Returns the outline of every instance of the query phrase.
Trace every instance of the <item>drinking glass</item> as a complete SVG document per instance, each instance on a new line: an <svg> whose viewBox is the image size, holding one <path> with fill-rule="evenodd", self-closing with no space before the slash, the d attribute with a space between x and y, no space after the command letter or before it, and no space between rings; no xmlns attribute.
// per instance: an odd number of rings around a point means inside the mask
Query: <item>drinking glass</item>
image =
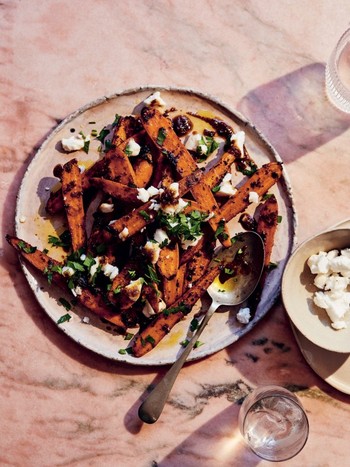
<svg viewBox="0 0 350 467"><path fill-rule="evenodd" d="M239 427L242 435L246 443L254 453L263 459L271 461L283 461L292 458L301 451L307 441L309 430L308 420L305 412L298 398L292 393L286 389L279 386L271 385L256 388L247 396L242 405L239 414Z"/></svg>
<svg viewBox="0 0 350 467"><path fill-rule="evenodd" d="M331 55L326 66L326 72L325 76L327 96L331 103L344 112L350 113L350 29L349 27L341 37Z"/></svg>

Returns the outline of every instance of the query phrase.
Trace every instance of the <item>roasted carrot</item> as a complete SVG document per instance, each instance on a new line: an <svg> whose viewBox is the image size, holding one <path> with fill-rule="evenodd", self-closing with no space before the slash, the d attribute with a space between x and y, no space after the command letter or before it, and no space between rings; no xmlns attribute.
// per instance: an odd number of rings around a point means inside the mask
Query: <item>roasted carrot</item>
<svg viewBox="0 0 350 467"><path fill-rule="evenodd" d="M50 257L45 253L21 239L8 235L7 234L6 238L10 245L18 251L22 257L45 276L48 278L49 283L52 282L64 290L69 290L67 282L64 276L57 271L62 268L63 264ZM102 296L94 294L91 291L84 287L80 287L80 294L75 297L75 299L92 312L116 325L121 333L125 331L126 327L120 314L114 312L114 310L105 303Z"/></svg>
<svg viewBox="0 0 350 467"><path fill-rule="evenodd" d="M203 295L220 271L222 267L220 264L216 264L211 268L209 269L203 277L194 284L192 288L188 289L172 306L156 316L156 318L144 329L136 336L132 348L134 356L141 357L151 350L169 333L171 329L189 313L193 306Z"/></svg>
<svg viewBox="0 0 350 467"><path fill-rule="evenodd" d="M45 253L23 240L14 236L6 235L6 239L11 246L19 252L22 257L36 269L48 277L49 281L56 284L61 288L66 289L67 285L65 278L57 271L62 267L62 263L50 257Z"/></svg>
<svg viewBox="0 0 350 467"><path fill-rule="evenodd" d="M196 170L197 166L196 162L176 134L169 119L164 116L155 108L144 107L141 112L141 117L143 125L147 133L154 143L166 156L182 178ZM196 201L200 203L203 209L215 213L218 211L218 204L209 186L205 183L199 183L191 189L192 194ZM215 214L209 221L209 223L215 233L222 222L223 224L223 233L226 234L219 237L222 242L225 246L230 246L228 230L224 221Z"/></svg>
<svg viewBox="0 0 350 467"><path fill-rule="evenodd" d="M278 222L278 205L276 197L272 194L265 202L259 214L257 226L257 231L261 236L263 240L265 248L265 267L269 266L272 251L274 243L275 233L277 228Z"/></svg>
<svg viewBox="0 0 350 467"><path fill-rule="evenodd" d="M71 237L72 249L75 251L86 247L86 243L87 239L85 227L85 215L83 201L83 196L81 176L80 170L76 159L73 159L64 164L62 174L62 191L65 210L66 212L68 225Z"/></svg>
<svg viewBox="0 0 350 467"><path fill-rule="evenodd" d="M151 200L132 211L128 214L114 221L105 229L104 236L104 240L110 240L113 236L118 236L122 241L132 236L154 220L156 217L157 212L152 209L153 201ZM179 181L179 195L180 197L187 193L191 188L197 184L203 175L201 171L198 170Z"/></svg>
<svg viewBox="0 0 350 467"><path fill-rule="evenodd" d="M135 174L136 183L137 187L143 188L147 186L150 182L153 173L154 167L154 163L152 154L149 149L148 146L144 146L142 153L138 156L133 159L135 159L132 164Z"/></svg>
<svg viewBox="0 0 350 467"><path fill-rule="evenodd" d="M242 186L238 188L237 193L226 201L219 210L217 214L219 218L229 221L248 207L250 203L249 198L249 192L256 192L260 197L267 193L267 192L279 179L282 173L282 164L278 162L271 162L264 165L253 174Z"/></svg>
<svg viewBox="0 0 350 467"><path fill-rule="evenodd" d="M179 265L179 247L177 243L171 243L161 249L157 263L157 267L161 276L169 280L173 279L176 275Z"/></svg>
<svg viewBox="0 0 350 467"><path fill-rule="evenodd" d="M93 186L100 189L107 194L120 200L126 203L133 204L131 205L143 204L138 197L139 193L138 189L118 182L102 178L93 177L89 180Z"/></svg>

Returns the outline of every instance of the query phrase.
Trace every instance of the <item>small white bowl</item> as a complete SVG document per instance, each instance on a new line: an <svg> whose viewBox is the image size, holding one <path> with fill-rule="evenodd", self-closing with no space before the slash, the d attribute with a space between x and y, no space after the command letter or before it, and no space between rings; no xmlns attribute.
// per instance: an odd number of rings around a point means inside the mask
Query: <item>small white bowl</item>
<svg viewBox="0 0 350 467"><path fill-rule="evenodd" d="M311 272L307 264L307 260L312 254L316 254L322 251L329 251L335 249L342 249L350 247L350 229L338 229L327 231L313 237L302 244L297 248L290 258L283 273L281 293L284 305L289 317L298 330L313 343L322 348L332 351L346 353L350 352L350 321L347 323L349 327L340 330L336 330L331 327L331 322L325 310L316 306L313 301L313 294L318 290L313 282L315 277Z"/></svg>

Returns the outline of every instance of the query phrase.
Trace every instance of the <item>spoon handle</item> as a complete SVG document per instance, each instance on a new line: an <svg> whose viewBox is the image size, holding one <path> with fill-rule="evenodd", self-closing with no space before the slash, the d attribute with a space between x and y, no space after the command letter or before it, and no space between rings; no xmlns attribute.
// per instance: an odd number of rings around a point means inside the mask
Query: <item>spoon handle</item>
<svg viewBox="0 0 350 467"><path fill-rule="evenodd" d="M152 423L156 422L161 414L171 390L178 375L188 356L208 322L211 317L219 305L213 301L202 321L199 327L194 334L179 357L173 364L160 382L155 387L150 394L149 394L140 407L138 413L140 419L147 423Z"/></svg>

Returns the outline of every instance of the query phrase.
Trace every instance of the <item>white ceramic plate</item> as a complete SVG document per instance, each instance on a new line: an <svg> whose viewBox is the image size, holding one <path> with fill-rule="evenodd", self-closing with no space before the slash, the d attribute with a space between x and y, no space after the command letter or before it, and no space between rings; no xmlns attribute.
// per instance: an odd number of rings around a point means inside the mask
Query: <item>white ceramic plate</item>
<svg viewBox="0 0 350 467"><path fill-rule="evenodd" d="M270 161L281 161L280 157L258 130L247 120L215 99L188 89L172 89L160 87L145 87L126 91L100 99L87 105L66 118L48 137L31 162L25 174L19 191L16 215L16 235L41 249L46 247L48 234L55 234L55 228L63 222L59 218L52 223L46 216L44 208L50 188L58 182L52 175L54 166L70 159L72 155L63 154L60 150L60 140L71 135L71 129L88 133L95 127L98 131L115 120L115 114L126 115L132 113L135 107L156 90L160 90L163 98L169 107L195 112L204 109L221 118L237 131L244 130L246 134L246 145L253 158L259 166ZM225 313L216 313L202 335L201 341L205 343L193 351L189 359L197 359L211 354L224 348L238 339L255 326L260 319L267 313L279 295L282 272L293 248L295 237L296 219L289 181L285 172L280 181L271 191L276 195L282 220L277 233L272 260L280 265L271 272L266 283L259 306L252 321L247 325L240 325L235 318L235 310ZM142 358L137 359L127 354L122 356L118 351L127 347L127 342L115 333L113 325L105 324L86 310L76 307L69 322L58 325L62 330L80 344L108 358L140 365L157 365L173 363L181 349L180 342L187 336L190 317L178 324L158 346ZM66 311L56 302L63 292L48 286L46 279L23 263L24 273L39 302L47 314L56 322ZM99 159L98 142L91 141L89 155L81 151L73 155L83 164ZM231 234L241 230L237 222L230 222ZM83 324L82 319L85 315L90 317L90 324Z"/></svg>
<svg viewBox="0 0 350 467"><path fill-rule="evenodd" d="M336 330L331 327L331 323L326 311L316 306L313 301L313 295L318 289L313 285L314 277L306 263L310 256L319 252L350 247L350 230L345 228L327 231L319 234L300 245L290 258L285 269L282 282L282 296L285 308L291 320L295 326L308 340L322 348L336 352L350 352L350 323L348 323L348 327L340 330Z"/></svg>
<svg viewBox="0 0 350 467"><path fill-rule="evenodd" d="M347 394L350 394L350 354L342 352L343 353L329 351L316 345L306 338L296 327L292 325L292 328L297 342L306 361L315 372L317 374L329 384L339 390Z"/></svg>
<svg viewBox="0 0 350 467"><path fill-rule="evenodd" d="M350 353L340 352L333 352L318 346L309 340L291 323L292 329L299 347L306 361L315 372L317 374L329 384L339 390L347 394L350 394ZM347 220L330 229L350 228L350 220Z"/></svg>

